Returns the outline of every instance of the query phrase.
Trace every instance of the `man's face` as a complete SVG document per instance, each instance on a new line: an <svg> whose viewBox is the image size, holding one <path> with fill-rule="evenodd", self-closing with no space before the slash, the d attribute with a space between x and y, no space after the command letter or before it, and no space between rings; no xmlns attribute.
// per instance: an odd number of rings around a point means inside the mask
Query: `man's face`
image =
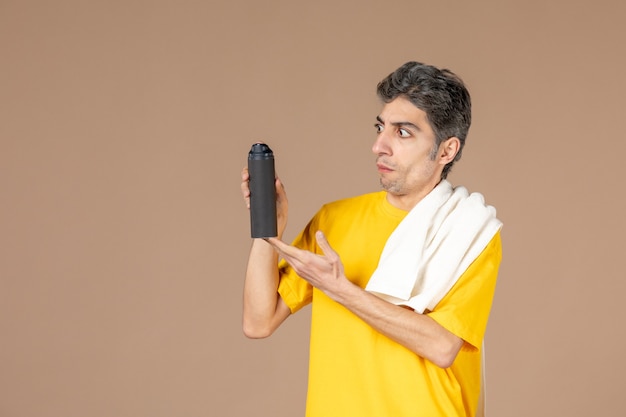
<svg viewBox="0 0 626 417"><path fill-rule="evenodd" d="M433 155L433 149L435 145L435 135L428 121L426 113L415 106L404 97L399 97L384 105L375 125L378 136L371 150L378 156L376 161L382 187L390 194L392 198L401 199L407 203L415 203L434 188L439 181L443 167L438 161L437 152Z"/></svg>

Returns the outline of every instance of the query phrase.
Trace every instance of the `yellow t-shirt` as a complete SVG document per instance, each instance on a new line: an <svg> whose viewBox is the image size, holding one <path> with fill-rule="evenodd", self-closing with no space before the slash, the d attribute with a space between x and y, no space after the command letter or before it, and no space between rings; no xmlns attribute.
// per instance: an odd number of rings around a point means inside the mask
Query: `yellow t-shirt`
<svg viewBox="0 0 626 417"><path fill-rule="evenodd" d="M374 330L352 313L303 280L283 261L280 265L281 277L279 293L293 313L312 301L312 310L307 417L399 417L474 416L480 389L481 356L480 350L493 297L501 254L500 236L499 232L431 313L426 313L444 327L464 340L465 344L450 368L442 369ZM318 253L322 253L315 241L315 231L323 230L331 246L341 257L346 275L353 283L364 288L375 269L386 240L407 213L392 206L386 199L386 193L382 191L326 204L294 241L294 245Z"/></svg>

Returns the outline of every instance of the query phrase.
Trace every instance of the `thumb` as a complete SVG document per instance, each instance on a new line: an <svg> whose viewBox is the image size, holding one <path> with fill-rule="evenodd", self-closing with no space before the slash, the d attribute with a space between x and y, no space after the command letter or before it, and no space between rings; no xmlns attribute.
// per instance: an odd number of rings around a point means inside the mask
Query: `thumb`
<svg viewBox="0 0 626 417"><path fill-rule="evenodd" d="M333 271L336 277L343 276L344 274L344 270L343 265L338 254L330 245L326 237L322 231L316 231L316 239L319 246L322 250L325 256L331 264Z"/></svg>
<svg viewBox="0 0 626 417"><path fill-rule="evenodd" d="M323 232L318 230L316 233L316 239L319 246L322 250L325 256L334 260L334 259L338 259L338 255L330 245L326 237Z"/></svg>

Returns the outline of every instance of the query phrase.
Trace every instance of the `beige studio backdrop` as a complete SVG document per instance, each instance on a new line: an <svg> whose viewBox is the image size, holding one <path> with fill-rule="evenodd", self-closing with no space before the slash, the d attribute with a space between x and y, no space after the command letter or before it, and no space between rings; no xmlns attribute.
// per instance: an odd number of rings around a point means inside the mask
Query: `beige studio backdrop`
<svg viewBox="0 0 626 417"><path fill-rule="evenodd" d="M467 82L474 99L474 121L464 154L449 180L484 194L504 222L504 257L487 335L487 406L490 417L623 415L626 333L624 323L624 174L624 7L620 1L349 1L0 1L0 417L54 417L303 416L306 386L309 309L291 318L270 340L248 341L241 333L241 287L250 240L248 218L239 193L239 175L251 143L263 139L275 150L278 171L287 186L291 214L287 238L291 239L323 202L379 189L371 146L374 137L373 123L380 107L375 96L375 83L407 60L418 60L453 69Z"/></svg>

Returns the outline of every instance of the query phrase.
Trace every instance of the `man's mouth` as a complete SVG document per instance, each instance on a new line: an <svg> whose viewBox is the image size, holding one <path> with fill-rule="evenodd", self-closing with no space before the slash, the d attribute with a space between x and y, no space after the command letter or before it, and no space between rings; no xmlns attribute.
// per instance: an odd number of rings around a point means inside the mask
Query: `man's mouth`
<svg viewBox="0 0 626 417"><path fill-rule="evenodd" d="M385 173L392 172L393 170L392 168L385 164L380 162L377 162L376 164L378 172L381 173Z"/></svg>

